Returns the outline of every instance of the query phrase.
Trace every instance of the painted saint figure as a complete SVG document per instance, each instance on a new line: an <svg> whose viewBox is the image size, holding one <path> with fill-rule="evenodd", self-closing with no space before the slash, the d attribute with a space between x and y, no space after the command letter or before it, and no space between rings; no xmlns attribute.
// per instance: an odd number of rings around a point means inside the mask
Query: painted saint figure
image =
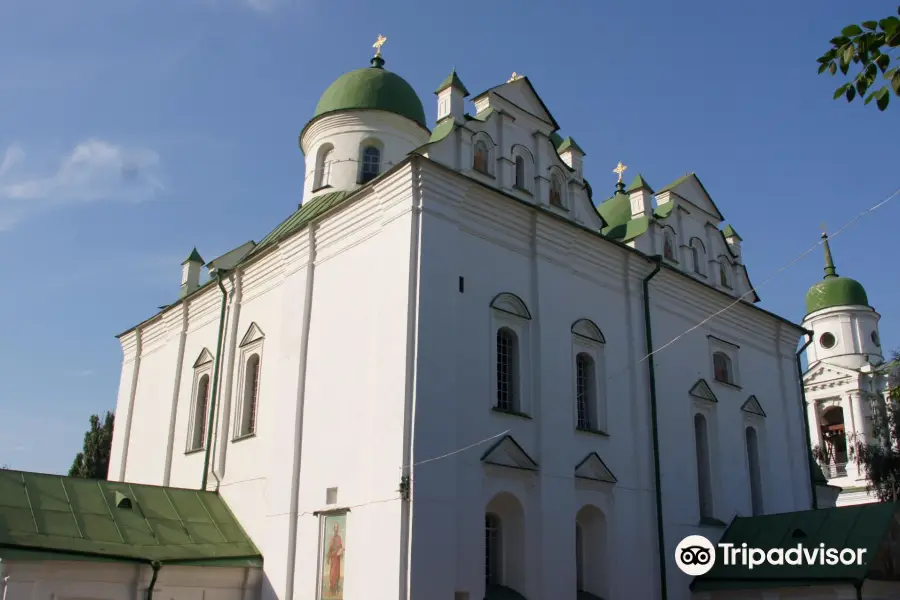
<svg viewBox="0 0 900 600"><path fill-rule="evenodd" d="M344 551L342 539L339 530L339 524L335 522L332 536L329 543L326 558L328 564L329 570L328 584L329 588L329 596L334 597L342 597L341 582L341 568Z"/></svg>

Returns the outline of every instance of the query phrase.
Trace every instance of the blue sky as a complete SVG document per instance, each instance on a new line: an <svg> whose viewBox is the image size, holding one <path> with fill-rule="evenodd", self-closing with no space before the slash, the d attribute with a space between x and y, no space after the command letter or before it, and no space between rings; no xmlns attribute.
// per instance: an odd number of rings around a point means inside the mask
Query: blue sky
<svg viewBox="0 0 900 600"><path fill-rule="evenodd" d="M513 70L528 75L560 124L587 152L585 170L599 199L614 191L613 168L619 160L658 188L689 171L697 172L724 214L744 238L744 256L756 285L817 241L822 222L833 230L900 187L896 140L900 104L881 114L873 106L831 100L839 80L816 74L816 59L845 24L895 14L896 2L753 2L689 1L423 2L419 0L323 2L280 0L10 0L0 4L0 251L0 319L4 333L0 354L0 464L27 470L66 472L79 447L91 413L114 408L122 357L115 335L148 317L178 294L181 262L195 244L207 261L250 239L259 240L295 208L301 197L303 161L296 139L322 92L340 73L367 65L375 36L384 32L386 67L407 79L419 93L432 123L436 104L432 91L454 66L472 92L504 82ZM890 307L898 292L897 277L890 267L900 203L897 199L833 240L838 273L860 279L883 316L881 330L886 347L900 347L900 313ZM759 289L763 307L799 322L806 289L822 276L822 253L818 250Z"/></svg>

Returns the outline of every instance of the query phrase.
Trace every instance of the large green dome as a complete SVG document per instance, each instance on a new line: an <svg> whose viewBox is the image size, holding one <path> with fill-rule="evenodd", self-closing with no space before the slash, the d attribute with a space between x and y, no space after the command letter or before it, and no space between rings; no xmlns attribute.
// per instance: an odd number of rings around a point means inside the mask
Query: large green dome
<svg viewBox="0 0 900 600"><path fill-rule="evenodd" d="M810 288L806 295L806 312L809 314L823 309L841 306L869 306L866 292L863 286L857 281L849 278L838 276L835 269L827 236L823 234L825 258L825 276L823 280Z"/></svg>
<svg viewBox="0 0 900 600"><path fill-rule="evenodd" d="M368 109L391 112L407 118L426 128L426 119L422 103L414 90L403 78L383 68L383 59L376 57L369 68L358 69L344 74L331 84L322 95L316 108L313 118L335 111Z"/></svg>

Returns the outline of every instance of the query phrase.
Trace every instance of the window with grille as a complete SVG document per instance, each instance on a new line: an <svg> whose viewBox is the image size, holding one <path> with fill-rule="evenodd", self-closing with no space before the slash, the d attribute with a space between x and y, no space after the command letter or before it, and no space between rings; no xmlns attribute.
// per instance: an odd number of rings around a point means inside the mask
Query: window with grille
<svg viewBox="0 0 900 600"><path fill-rule="evenodd" d="M514 332L507 328L502 328L497 331L496 349L497 400L496 407L501 410L518 411L518 341Z"/></svg>
<svg viewBox="0 0 900 600"><path fill-rule="evenodd" d="M189 450L199 450L205 447L210 389L209 382L209 375L203 374L199 380L194 405L194 420L192 430L192 436L190 441Z"/></svg>
<svg viewBox="0 0 900 600"><path fill-rule="evenodd" d="M596 426L593 416L595 399L594 394L595 381L594 380L594 362L590 356L584 353L579 353L576 358L576 397L577 419L577 427L581 429L591 429Z"/></svg>
<svg viewBox="0 0 900 600"><path fill-rule="evenodd" d="M376 146L367 146L362 153L362 161L360 177L360 183L367 183L379 175L381 158L381 152Z"/></svg>
<svg viewBox="0 0 900 600"><path fill-rule="evenodd" d="M501 521L499 517L493 514L489 513L485 517L485 581L487 585L502 585L502 540Z"/></svg>

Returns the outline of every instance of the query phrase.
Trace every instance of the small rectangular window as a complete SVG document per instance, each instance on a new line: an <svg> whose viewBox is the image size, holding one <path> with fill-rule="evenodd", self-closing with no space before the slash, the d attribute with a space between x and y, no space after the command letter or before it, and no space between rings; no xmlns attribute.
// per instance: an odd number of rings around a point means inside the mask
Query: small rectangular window
<svg viewBox="0 0 900 600"><path fill-rule="evenodd" d="M338 487L330 487L332 488L327 488L326 493L326 505L333 505L337 503L338 493Z"/></svg>

